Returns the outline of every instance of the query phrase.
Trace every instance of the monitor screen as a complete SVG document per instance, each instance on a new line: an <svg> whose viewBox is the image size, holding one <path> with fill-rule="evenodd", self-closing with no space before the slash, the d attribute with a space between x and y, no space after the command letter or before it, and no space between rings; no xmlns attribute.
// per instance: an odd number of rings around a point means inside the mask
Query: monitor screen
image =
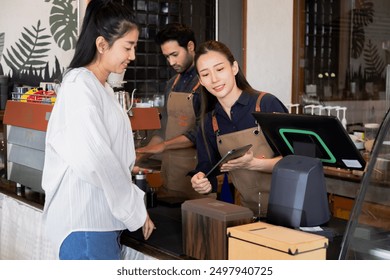
<svg viewBox="0 0 390 280"><path fill-rule="evenodd" d="M299 114L254 112L253 114L265 135L282 156L291 155L300 155L318 158L322 161L323 165L340 168L359 170L364 170L366 162L337 117L333 116L326 116Z"/></svg>

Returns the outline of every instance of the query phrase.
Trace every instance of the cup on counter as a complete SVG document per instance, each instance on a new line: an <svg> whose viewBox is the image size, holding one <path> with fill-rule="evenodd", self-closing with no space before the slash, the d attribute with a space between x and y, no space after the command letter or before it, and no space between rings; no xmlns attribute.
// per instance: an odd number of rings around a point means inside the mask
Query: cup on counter
<svg viewBox="0 0 390 280"><path fill-rule="evenodd" d="M377 123L367 123L365 124L364 125L365 132L364 135L364 140L367 141L373 140L375 139L379 129L380 125Z"/></svg>

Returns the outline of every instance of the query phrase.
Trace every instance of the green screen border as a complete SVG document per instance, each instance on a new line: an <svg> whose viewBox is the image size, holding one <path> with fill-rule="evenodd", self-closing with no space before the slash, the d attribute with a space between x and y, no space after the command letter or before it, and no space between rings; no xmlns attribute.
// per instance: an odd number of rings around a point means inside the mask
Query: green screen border
<svg viewBox="0 0 390 280"><path fill-rule="evenodd" d="M292 133L310 135L315 137L321 145L327 154L329 158L327 159L319 159L322 161L328 163L336 163L336 159L335 157L328 147L318 134L312 131L307 130L293 129L285 128L281 128L280 130L279 128L279 133L286 144L292 153L294 153L294 150L292 145L287 138L285 134L288 133Z"/></svg>

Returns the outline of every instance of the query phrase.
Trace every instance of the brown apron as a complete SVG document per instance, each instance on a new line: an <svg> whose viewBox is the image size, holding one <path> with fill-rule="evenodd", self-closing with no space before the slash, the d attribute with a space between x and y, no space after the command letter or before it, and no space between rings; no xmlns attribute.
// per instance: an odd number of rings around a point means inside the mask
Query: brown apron
<svg viewBox="0 0 390 280"><path fill-rule="evenodd" d="M228 172L233 184L240 194L240 201L242 206L247 207L253 211L255 216L259 216L259 191L260 193L261 201L260 216L265 218L267 211L269 194L271 182L271 174L258 171L254 171L242 169ZM218 150L221 155L232 149L248 144L253 144L252 150L255 157L273 158L274 153L265 138L264 135L259 126L254 126L254 127L240 131L222 135L217 135ZM260 111L260 102L265 93L261 92L256 103L256 111ZM214 132L218 132L218 124L215 116L213 116L213 126Z"/></svg>
<svg viewBox="0 0 390 280"><path fill-rule="evenodd" d="M170 150L165 151L162 158L161 173L163 179L162 196L179 197L189 199L203 197L192 188L191 181L191 177L186 175L188 172L195 169L197 164L197 153L194 147ZM167 118L166 139L170 139L183 134L189 129L195 125L196 117L193 107L193 95L200 84L198 83L193 89L191 93L179 92L172 91L180 76L178 75L173 84L167 102Z"/></svg>

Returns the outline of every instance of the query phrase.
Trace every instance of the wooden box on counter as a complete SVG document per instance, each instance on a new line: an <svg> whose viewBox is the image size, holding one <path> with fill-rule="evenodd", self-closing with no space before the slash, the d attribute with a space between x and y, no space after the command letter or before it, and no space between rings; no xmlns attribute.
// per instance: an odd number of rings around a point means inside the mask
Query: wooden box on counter
<svg viewBox="0 0 390 280"><path fill-rule="evenodd" d="M229 251L228 260L326 260L326 250L328 246L328 239L320 235L305 232L280 226L277 226L262 222L258 222L250 224L227 228L228 238L228 247Z"/></svg>
<svg viewBox="0 0 390 280"><path fill-rule="evenodd" d="M240 206L216 200L212 198L204 198L185 201L181 206L182 218L183 249L185 254L190 257L203 260L223 260L227 259L227 228L230 227L250 223L253 217L253 213L250 209Z"/></svg>

